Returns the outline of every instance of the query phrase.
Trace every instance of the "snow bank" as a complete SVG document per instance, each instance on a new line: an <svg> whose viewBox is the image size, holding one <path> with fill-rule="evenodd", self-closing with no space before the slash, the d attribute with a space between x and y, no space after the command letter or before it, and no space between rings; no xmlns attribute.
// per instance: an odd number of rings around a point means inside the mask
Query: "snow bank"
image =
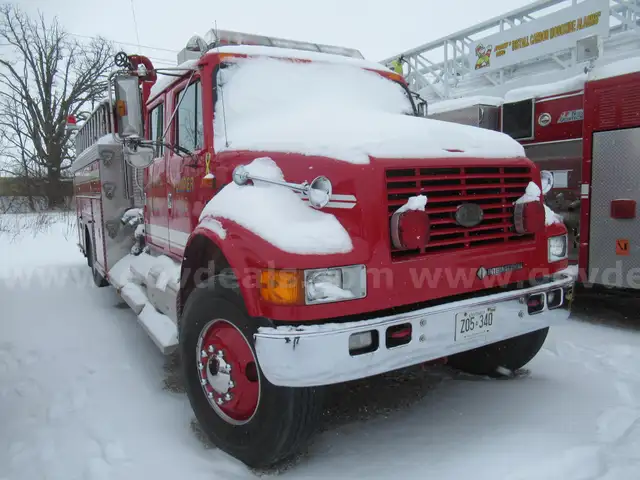
<svg viewBox="0 0 640 480"><path fill-rule="evenodd" d="M535 98L545 97L583 89L584 85L587 80L587 74L580 74L580 75L552 83L529 86L511 90L506 93L504 99L504 103L510 103Z"/></svg>
<svg viewBox="0 0 640 480"><path fill-rule="evenodd" d="M333 64L295 63L272 59L261 58L252 60L241 59L234 65L221 71L219 80L224 94L224 116L222 101L216 104L215 133L216 151L237 150L284 152L326 156L352 163L367 164L370 156L389 158L431 158L476 156L499 158L524 157L523 147L508 136L498 132L413 116L410 103L405 91L401 86L374 73L347 65ZM226 131L223 123L226 119Z"/></svg>
<svg viewBox="0 0 640 480"><path fill-rule="evenodd" d="M470 97L465 97L441 101L428 105L428 111L429 115L434 115L451 111L455 111L477 105L486 105L498 107L504 103L504 99L500 97L486 96L468 96Z"/></svg>
<svg viewBox="0 0 640 480"><path fill-rule="evenodd" d="M230 219L259 236L283 251L301 254L322 254L345 253L351 251L353 247L350 237L338 220L333 215L316 210L305 204L301 197L288 188L257 181L254 185L239 186L233 183L227 185L209 201L201 213L200 221L209 221L214 217ZM283 173L271 158L258 158L246 167L251 174L265 178L283 180Z"/></svg>
<svg viewBox="0 0 640 480"><path fill-rule="evenodd" d="M607 78L623 75L636 72L640 72L640 56L638 56L611 63L609 64L594 68L588 75L588 80L590 81L601 80Z"/></svg>

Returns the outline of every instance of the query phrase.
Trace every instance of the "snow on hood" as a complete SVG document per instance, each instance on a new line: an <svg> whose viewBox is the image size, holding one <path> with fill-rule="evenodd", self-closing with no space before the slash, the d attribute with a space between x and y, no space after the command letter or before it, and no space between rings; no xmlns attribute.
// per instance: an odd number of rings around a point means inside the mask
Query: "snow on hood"
<svg viewBox="0 0 640 480"><path fill-rule="evenodd" d="M338 220L331 214L316 210L306 204L301 197L289 188L257 181L252 185L240 186L234 183L228 184L210 200L201 213L200 221L205 223L216 218L225 218L237 223L283 251L300 254L329 254L350 252L353 248L350 236ZM272 159L265 157L256 159L246 167L250 174L269 179L284 180L283 173Z"/></svg>
<svg viewBox="0 0 640 480"><path fill-rule="evenodd" d="M275 59L238 59L235 64L221 71L219 81L224 101L217 102L214 128L216 151L239 150L283 152L325 156L357 164L367 164L370 156L386 158L437 158L473 156L495 158L524 157L524 149L519 143L502 133L474 127L412 116L412 107L404 88L378 74L345 64L297 63Z"/></svg>

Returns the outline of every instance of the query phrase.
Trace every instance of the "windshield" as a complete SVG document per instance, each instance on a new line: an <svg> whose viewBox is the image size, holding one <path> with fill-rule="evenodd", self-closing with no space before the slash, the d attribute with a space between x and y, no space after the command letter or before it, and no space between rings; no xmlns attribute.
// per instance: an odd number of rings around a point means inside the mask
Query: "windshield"
<svg viewBox="0 0 640 480"><path fill-rule="evenodd" d="M305 111L314 110L319 114L329 112L335 113L344 110L361 113L369 112L407 114L414 115L414 107L407 89L399 83L386 78L380 74L345 64L305 63L267 58L241 59L221 69L218 74L217 85L223 89L226 120L230 123L240 117L254 117L276 112ZM219 100L216 109L216 118L220 119L221 107Z"/></svg>

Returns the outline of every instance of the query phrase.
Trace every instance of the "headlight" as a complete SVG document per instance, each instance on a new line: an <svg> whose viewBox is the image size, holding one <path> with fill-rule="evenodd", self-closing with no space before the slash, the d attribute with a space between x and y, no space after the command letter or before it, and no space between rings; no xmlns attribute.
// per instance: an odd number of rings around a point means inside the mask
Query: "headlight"
<svg viewBox="0 0 640 480"><path fill-rule="evenodd" d="M568 255L568 238L566 234L565 235L550 237L548 240L548 258L549 262L554 262L566 259Z"/></svg>
<svg viewBox="0 0 640 480"><path fill-rule="evenodd" d="M354 266L342 267L322 269L305 270L304 274L305 292L305 304L312 304L325 303L364 298L366 295L366 269L364 265L358 265Z"/></svg>

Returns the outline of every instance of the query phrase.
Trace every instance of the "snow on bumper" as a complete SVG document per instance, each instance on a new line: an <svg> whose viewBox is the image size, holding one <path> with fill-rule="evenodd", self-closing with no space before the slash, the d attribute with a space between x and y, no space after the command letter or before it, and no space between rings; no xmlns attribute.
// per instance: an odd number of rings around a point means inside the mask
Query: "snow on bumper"
<svg viewBox="0 0 640 480"><path fill-rule="evenodd" d="M448 303L396 315L358 322L292 327L260 328L254 339L259 363L266 378L275 385L297 387L326 385L363 378L451 355L551 326L567 319L570 313L570 298L567 294L573 287L574 279L569 275L561 274L536 286ZM493 312L491 327L479 334L461 335L459 330L464 328L462 319L467 314L484 310ZM377 348L371 352L352 356L349 349L349 340L352 335L377 330ZM390 331L397 331L400 326L406 332L408 325L412 326L410 340L402 346L388 347L386 340ZM540 312L529 314L529 300L544 300ZM557 303L557 294L561 294L561 304Z"/></svg>

